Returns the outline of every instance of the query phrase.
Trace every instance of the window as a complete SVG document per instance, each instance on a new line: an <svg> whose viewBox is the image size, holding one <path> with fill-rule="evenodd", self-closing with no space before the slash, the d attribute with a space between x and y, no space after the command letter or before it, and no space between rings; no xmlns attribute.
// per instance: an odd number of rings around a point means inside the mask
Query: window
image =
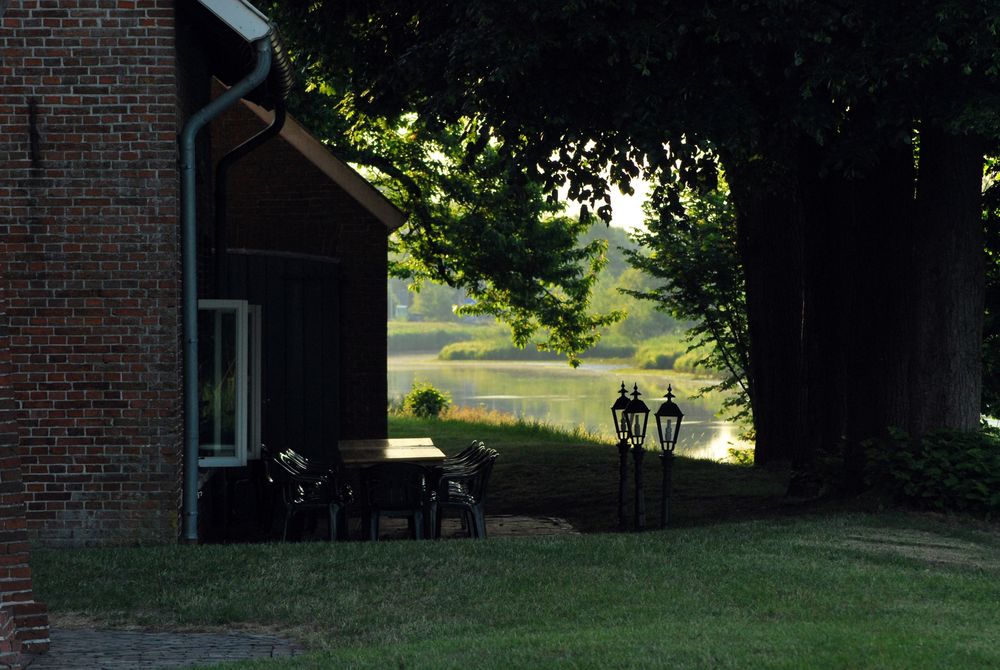
<svg viewBox="0 0 1000 670"><path fill-rule="evenodd" d="M252 305L248 305L249 328L249 342L248 353L250 357L248 363L249 382L248 433L248 458L256 460L261 458L261 400L262 396L261 375L261 352L262 314L261 305Z"/></svg>
<svg viewBox="0 0 1000 670"><path fill-rule="evenodd" d="M198 323L199 423L199 466L204 467L229 467L246 465L249 421L248 423L248 306L245 300L200 300L199 304Z"/></svg>

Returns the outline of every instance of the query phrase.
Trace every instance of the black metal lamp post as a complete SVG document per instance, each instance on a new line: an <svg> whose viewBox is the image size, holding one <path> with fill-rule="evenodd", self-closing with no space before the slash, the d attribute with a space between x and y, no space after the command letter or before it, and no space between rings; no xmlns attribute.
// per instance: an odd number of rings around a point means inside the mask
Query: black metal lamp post
<svg viewBox="0 0 1000 670"><path fill-rule="evenodd" d="M645 508L642 475L643 444L645 439L649 413L648 407L638 398L641 394L635 383L632 397L623 413L624 422L628 430L628 438L632 445L635 468L635 529L640 531L645 529Z"/></svg>
<svg viewBox="0 0 1000 670"><path fill-rule="evenodd" d="M671 495L673 458L681 424L684 414L673 401L672 386L668 385L666 400L658 409L655 414L658 437L661 449L660 457L663 469L661 504L661 528L666 528L669 516L669 503Z"/></svg>
<svg viewBox="0 0 1000 670"><path fill-rule="evenodd" d="M623 381L620 390L620 395L615 401L611 408L618 442L619 460L618 524L620 528L624 528L627 524L626 518L625 505L627 474L627 455L629 448L629 429L624 418L624 412L629 403L625 386Z"/></svg>

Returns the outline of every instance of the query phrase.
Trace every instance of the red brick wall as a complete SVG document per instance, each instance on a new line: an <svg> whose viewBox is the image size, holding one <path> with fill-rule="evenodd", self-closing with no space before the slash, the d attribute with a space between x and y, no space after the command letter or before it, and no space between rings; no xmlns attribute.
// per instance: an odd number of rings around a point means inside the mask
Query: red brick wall
<svg viewBox="0 0 1000 670"><path fill-rule="evenodd" d="M177 149L178 122L173 3L169 0L28 0L12 3L2 18L0 78L4 83L4 102L0 113L0 233L5 271L10 283L9 337L29 535L49 545L78 545L175 540L176 532L181 439L179 349L179 243Z"/></svg>
<svg viewBox="0 0 1000 670"><path fill-rule="evenodd" d="M18 450L19 438L15 411L16 407L11 381L12 371L7 322L6 297L9 284L4 280L0 280L0 667L20 668L22 652L39 652L48 648L49 633L46 609L43 605L34 601L25 513L25 501Z"/></svg>
<svg viewBox="0 0 1000 670"><path fill-rule="evenodd" d="M229 247L321 255L338 261L341 276L340 335L341 438L385 437L387 429L386 329L387 227L279 136L272 139L236 164L229 172L228 239ZM266 127L253 113L238 104L213 126L213 155L218 161L227 151Z"/></svg>

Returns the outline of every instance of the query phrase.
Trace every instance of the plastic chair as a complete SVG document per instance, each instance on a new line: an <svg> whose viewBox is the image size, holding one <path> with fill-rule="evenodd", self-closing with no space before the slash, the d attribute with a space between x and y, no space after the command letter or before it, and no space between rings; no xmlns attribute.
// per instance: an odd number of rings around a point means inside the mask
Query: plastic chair
<svg viewBox="0 0 1000 670"><path fill-rule="evenodd" d="M444 466L459 465L467 462L483 452L486 448L485 444L481 441L473 440L469 446L464 449L458 454L452 457L446 457L443 464Z"/></svg>
<svg viewBox="0 0 1000 670"><path fill-rule="evenodd" d="M486 539L485 512L484 513L487 486L498 452L492 449L487 449L482 452L482 457L470 467L457 467L443 470L438 480L433 503L434 535L440 538L443 512L449 508L458 510L463 522L463 527L467 528L471 538Z"/></svg>
<svg viewBox="0 0 1000 670"><path fill-rule="evenodd" d="M424 535L425 512L429 513L433 522L433 511L430 506L432 499L432 490L429 484L430 477L427 469L419 464L402 462L377 464L364 469L361 474L363 514L363 522L367 528L369 539L375 541L379 535L379 520L382 515L407 518L411 534L416 539L422 539Z"/></svg>
<svg viewBox="0 0 1000 670"><path fill-rule="evenodd" d="M292 517L297 513L318 510L325 511L329 519L330 541L340 539L347 527L341 523L347 505L353 500L353 490L339 477L339 468L331 464L311 460L291 449L286 449L274 454L264 450L265 471L268 481L280 486L285 512L282 539L287 540Z"/></svg>

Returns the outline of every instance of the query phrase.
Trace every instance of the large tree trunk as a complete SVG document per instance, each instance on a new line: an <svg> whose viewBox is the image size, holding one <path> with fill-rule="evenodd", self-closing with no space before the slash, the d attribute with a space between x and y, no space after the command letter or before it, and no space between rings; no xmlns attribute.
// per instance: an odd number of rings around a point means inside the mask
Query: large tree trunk
<svg viewBox="0 0 1000 670"><path fill-rule="evenodd" d="M908 379L906 358L912 285L912 255L905 242L913 211L913 154L908 144L883 149L869 173L851 180L847 199L850 209L845 215L841 289L844 300L839 318L844 378L840 391L843 409L842 441L844 469L844 487L856 491L862 484L864 461L861 445L867 439L884 437L888 426L897 425L908 412L907 391Z"/></svg>
<svg viewBox="0 0 1000 670"><path fill-rule="evenodd" d="M803 377L806 413L805 443L799 451L801 465L808 470L811 450L828 454L843 453L844 470L841 484L850 492L863 486L865 439L885 437L888 427L900 427L917 436L939 427L973 431L978 425L981 384L980 358L983 290L982 245L979 198L982 163L980 149L976 141L926 129L922 134L918 195L914 198L914 154L906 144L883 148L866 175L849 179L832 175L813 175L806 160L801 167L802 199L805 211L803 281Z"/></svg>
<svg viewBox="0 0 1000 670"><path fill-rule="evenodd" d="M801 216L797 195L793 189L780 191L757 187L762 181L751 175L735 172L731 175L738 230L738 245L745 272L751 369L747 372L754 391L754 412L756 436L755 463L766 466L790 462L802 446L803 400L801 378L802 266Z"/></svg>
<svg viewBox="0 0 1000 670"><path fill-rule="evenodd" d="M980 421L981 385L981 359L984 288L984 243L981 218L981 185L983 165L983 148L978 138L952 135L937 127L924 127L921 133L916 215L911 238L914 252L914 318L911 347L908 421L904 427L913 436L941 428L969 431L977 429Z"/></svg>
<svg viewBox="0 0 1000 670"><path fill-rule="evenodd" d="M931 127L921 133L919 178L915 183L913 151L902 143L882 148L868 173L850 178L822 171L824 148L810 145L796 156L791 178L782 190L760 186L768 180L746 169L729 169L737 218L739 247L746 277L751 366L748 375L753 386L758 465L791 462L807 479L817 453L843 453L846 487L852 491L861 486L864 462L861 444L869 438L885 437L887 427L900 427L917 436L939 427L973 431L978 425L981 384L980 358L983 300L983 244L980 217L981 148L973 138L956 137Z"/></svg>
<svg viewBox="0 0 1000 670"><path fill-rule="evenodd" d="M843 483L853 490L861 483L863 461L860 445L864 439L883 435L887 420L897 409L893 399L906 396L905 366L899 366L897 353L905 336L903 311L910 263L908 253L899 253L902 226L907 224L913 196L912 153L907 145L883 150L868 174L848 177L838 170L825 170L821 146L808 145L800 165L801 197L804 205L803 322L803 382L805 389L805 441L795 465L798 479L809 482L818 453L830 458L841 454L847 467Z"/></svg>
<svg viewBox="0 0 1000 670"><path fill-rule="evenodd" d="M793 464L794 481L791 489L806 493L816 488L816 455L824 453L828 454L839 448L843 427L845 396L850 382L846 364L845 331L848 323L843 314L849 297L843 288L848 278L847 260L850 254L849 221L853 211L850 200L850 182L838 174L821 174L822 156L819 146L806 144L800 162L801 195L804 207L803 226L804 259L803 264L803 379L805 416L804 445Z"/></svg>

